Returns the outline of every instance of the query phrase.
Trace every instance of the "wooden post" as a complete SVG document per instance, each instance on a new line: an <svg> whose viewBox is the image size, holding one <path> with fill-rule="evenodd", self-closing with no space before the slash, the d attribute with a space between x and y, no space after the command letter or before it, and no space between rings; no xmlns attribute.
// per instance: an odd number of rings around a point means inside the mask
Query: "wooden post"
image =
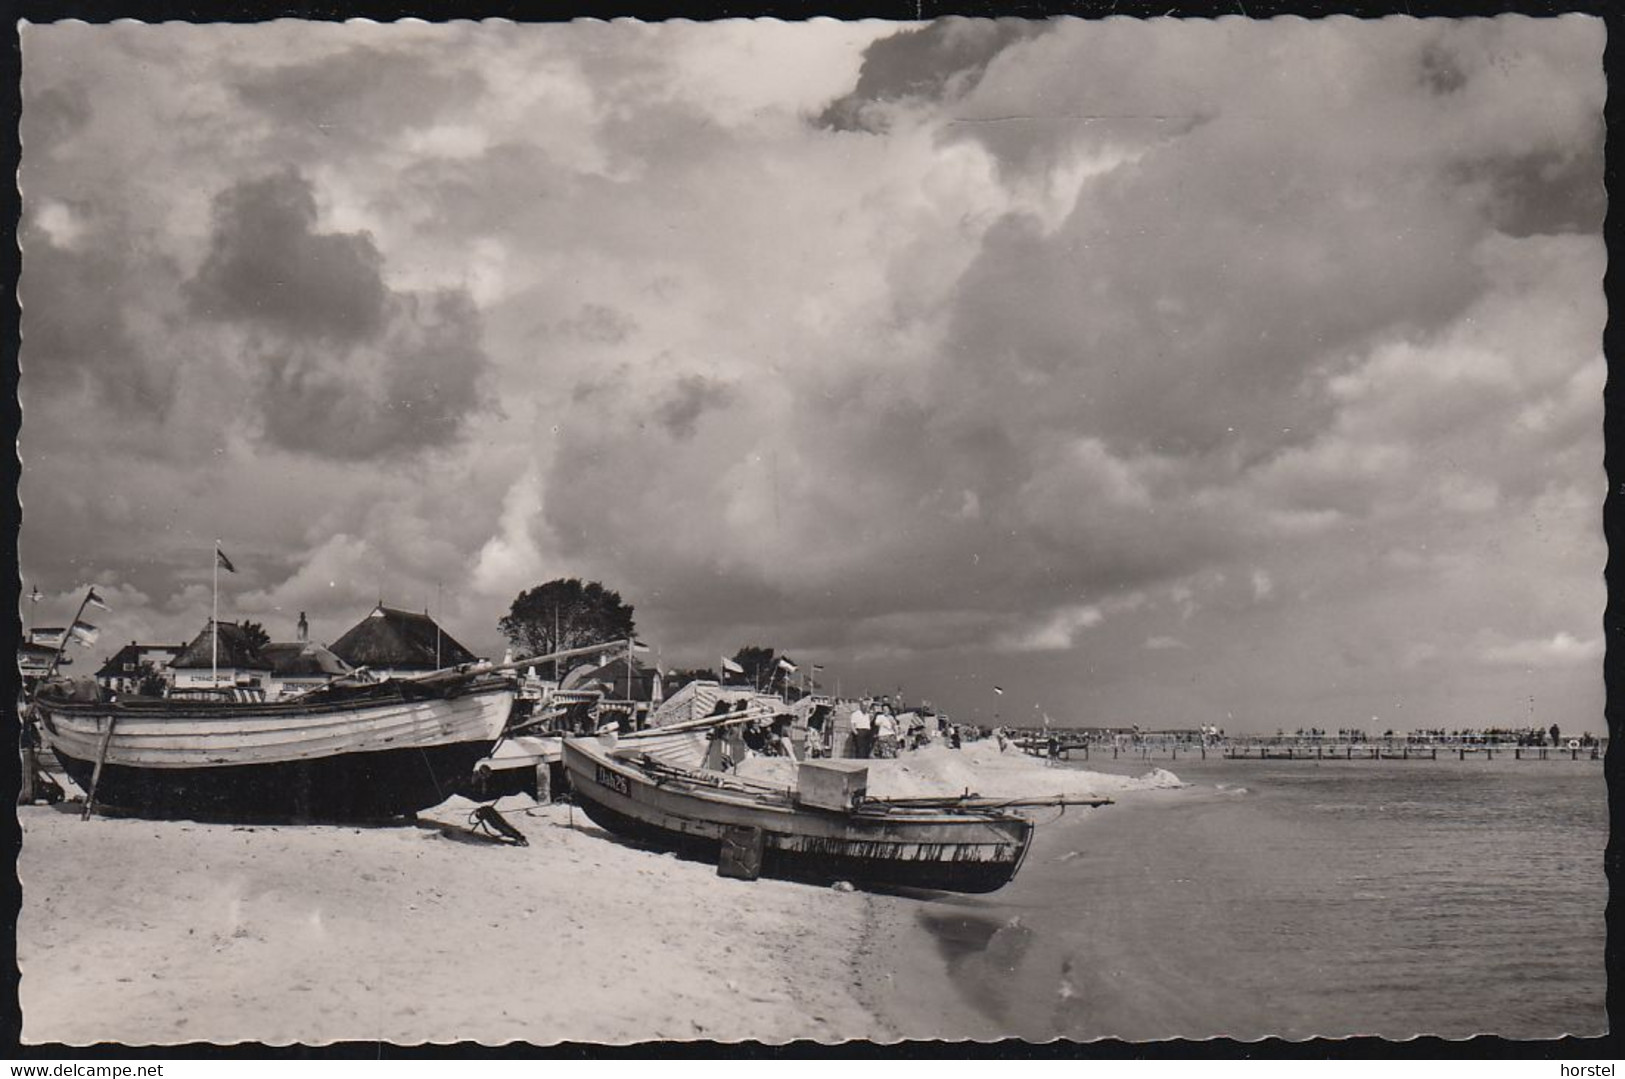
<svg viewBox="0 0 1625 1079"><path fill-rule="evenodd" d="M1433 746L1431 750L1431 755L1430 759L1435 760L1437 759L1437 746Z"/></svg>
<svg viewBox="0 0 1625 1079"><path fill-rule="evenodd" d="M22 750L22 779L18 802L19 805L32 805L37 799L37 762L35 749L31 746L25 746Z"/></svg>
<svg viewBox="0 0 1625 1079"><path fill-rule="evenodd" d="M1521 747L1515 747L1515 760L1521 760Z"/></svg>
<svg viewBox="0 0 1625 1079"><path fill-rule="evenodd" d="M94 766L90 785L81 820L88 820L93 812L97 790L112 736L118 717L114 714L109 716L108 727L102 739Z"/></svg>
<svg viewBox="0 0 1625 1079"><path fill-rule="evenodd" d="M1486 747L1486 761L1493 761L1493 749L1487 746Z"/></svg>

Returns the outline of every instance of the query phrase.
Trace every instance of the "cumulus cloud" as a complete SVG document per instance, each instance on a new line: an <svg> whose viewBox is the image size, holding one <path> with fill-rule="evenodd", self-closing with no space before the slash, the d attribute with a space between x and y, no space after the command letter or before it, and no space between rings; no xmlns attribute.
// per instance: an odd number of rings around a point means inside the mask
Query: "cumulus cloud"
<svg viewBox="0 0 1625 1079"><path fill-rule="evenodd" d="M256 364L266 433L273 442L290 450L361 459L448 443L458 435L465 420L483 405L480 384L488 365L481 343L481 315L465 292L399 293L384 284L384 259L369 236L322 231L313 186L292 169L232 186L216 199L209 252L186 287L194 313L238 327Z"/></svg>
<svg viewBox="0 0 1625 1079"><path fill-rule="evenodd" d="M1566 667L1592 664L1601 659L1604 651L1604 642L1600 635L1587 638L1579 638L1565 631L1561 631L1550 638L1516 640L1486 647L1481 654L1484 661L1493 664L1523 667Z"/></svg>
<svg viewBox="0 0 1625 1079"><path fill-rule="evenodd" d="M836 130L884 131L888 125L882 106L918 100L935 100L959 95L974 87L991 60L1010 43L1041 33L1043 23L1016 19L989 20L948 17L916 29L908 29L875 41L864 50L862 67L853 90L830 103L818 116L817 123Z"/></svg>
<svg viewBox="0 0 1625 1079"><path fill-rule="evenodd" d="M905 679L970 708L984 681L1141 720L1205 722L1219 706L1270 727L1310 712L1442 711L1472 722L1528 690L1583 715L1598 700L1584 626L1600 619L1601 209L1601 31L1595 19L942 22L921 26L825 23L30 27L24 58L24 566L62 581L110 571L146 595L154 633L200 612L197 554L222 527L251 540L254 574L233 597L272 608L322 601L323 580L363 579L321 615L347 625L378 586L414 605L444 581L452 615L487 649L510 594L551 574L599 577L637 604L640 624L685 663L754 639L814 653L850 681Z"/></svg>

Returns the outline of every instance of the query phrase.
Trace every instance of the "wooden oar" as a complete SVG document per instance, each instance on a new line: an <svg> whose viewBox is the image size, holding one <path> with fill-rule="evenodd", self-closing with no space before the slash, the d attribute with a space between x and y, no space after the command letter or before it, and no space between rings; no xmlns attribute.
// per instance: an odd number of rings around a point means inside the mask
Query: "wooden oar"
<svg viewBox="0 0 1625 1079"><path fill-rule="evenodd" d="M515 669L533 664L591 654L596 654L627 646L624 639L567 650L527 657L496 664L483 661L446 667L431 671L396 679L401 682L420 682L457 676L475 677L479 675ZM335 677L322 685L282 699L295 700L321 689L341 683L367 671L366 666Z"/></svg>
<svg viewBox="0 0 1625 1079"><path fill-rule="evenodd" d="M1112 799L1099 797L1087 798L1073 798L1062 796L1047 798L1000 798L967 795L955 796L904 798L864 798L862 807L875 806L881 808L953 808L984 809L1083 806L1097 807L1114 804Z"/></svg>

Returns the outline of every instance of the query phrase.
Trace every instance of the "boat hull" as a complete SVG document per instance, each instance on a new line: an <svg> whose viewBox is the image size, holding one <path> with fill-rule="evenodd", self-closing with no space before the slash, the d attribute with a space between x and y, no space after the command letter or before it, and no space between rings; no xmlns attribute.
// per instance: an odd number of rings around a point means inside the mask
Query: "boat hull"
<svg viewBox="0 0 1625 1079"><path fill-rule="evenodd" d="M139 816L204 820L381 820L408 815L442 802L467 782L475 762L489 750L489 742L474 742L344 754L297 762L156 770L116 765L105 765L96 788L96 804ZM89 791L95 764L55 750L56 757L69 776L83 790Z"/></svg>
<svg viewBox="0 0 1625 1079"><path fill-rule="evenodd" d="M564 762L577 803L594 822L617 835L709 861L717 861L725 837L736 829L759 828L763 834L762 873L771 877L820 883L845 880L857 884L977 893L993 892L1014 878L1031 843L1032 823L1013 814L962 812L837 813L792 805L787 797L782 805L690 789L684 784L656 783L635 765L619 761L589 742L574 739L565 741Z"/></svg>
<svg viewBox="0 0 1625 1079"><path fill-rule="evenodd" d="M509 682L495 681L436 694L382 691L359 699L312 705L102 705L42 700L40 708L44 739L74 783L89 791L105 740L105 759L95 791L96 803L139 815L201 819L377 819L404 815L440 803L468 781L476 762L489 753L506 719L515 688Z"/></svg>

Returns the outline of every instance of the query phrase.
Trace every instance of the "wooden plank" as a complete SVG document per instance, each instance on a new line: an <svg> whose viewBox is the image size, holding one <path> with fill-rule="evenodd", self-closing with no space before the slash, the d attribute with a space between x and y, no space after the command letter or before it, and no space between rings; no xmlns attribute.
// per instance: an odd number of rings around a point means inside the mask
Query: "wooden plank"
<svg viewBox="0 0 1625 1079"><path fill-rule="evenodd" d="M109 717L106 731L104 735L96 758L86 802L82 815L82 820L88 820L93 812L97 790L107 754L118 719L116 714Z"/></svg>

